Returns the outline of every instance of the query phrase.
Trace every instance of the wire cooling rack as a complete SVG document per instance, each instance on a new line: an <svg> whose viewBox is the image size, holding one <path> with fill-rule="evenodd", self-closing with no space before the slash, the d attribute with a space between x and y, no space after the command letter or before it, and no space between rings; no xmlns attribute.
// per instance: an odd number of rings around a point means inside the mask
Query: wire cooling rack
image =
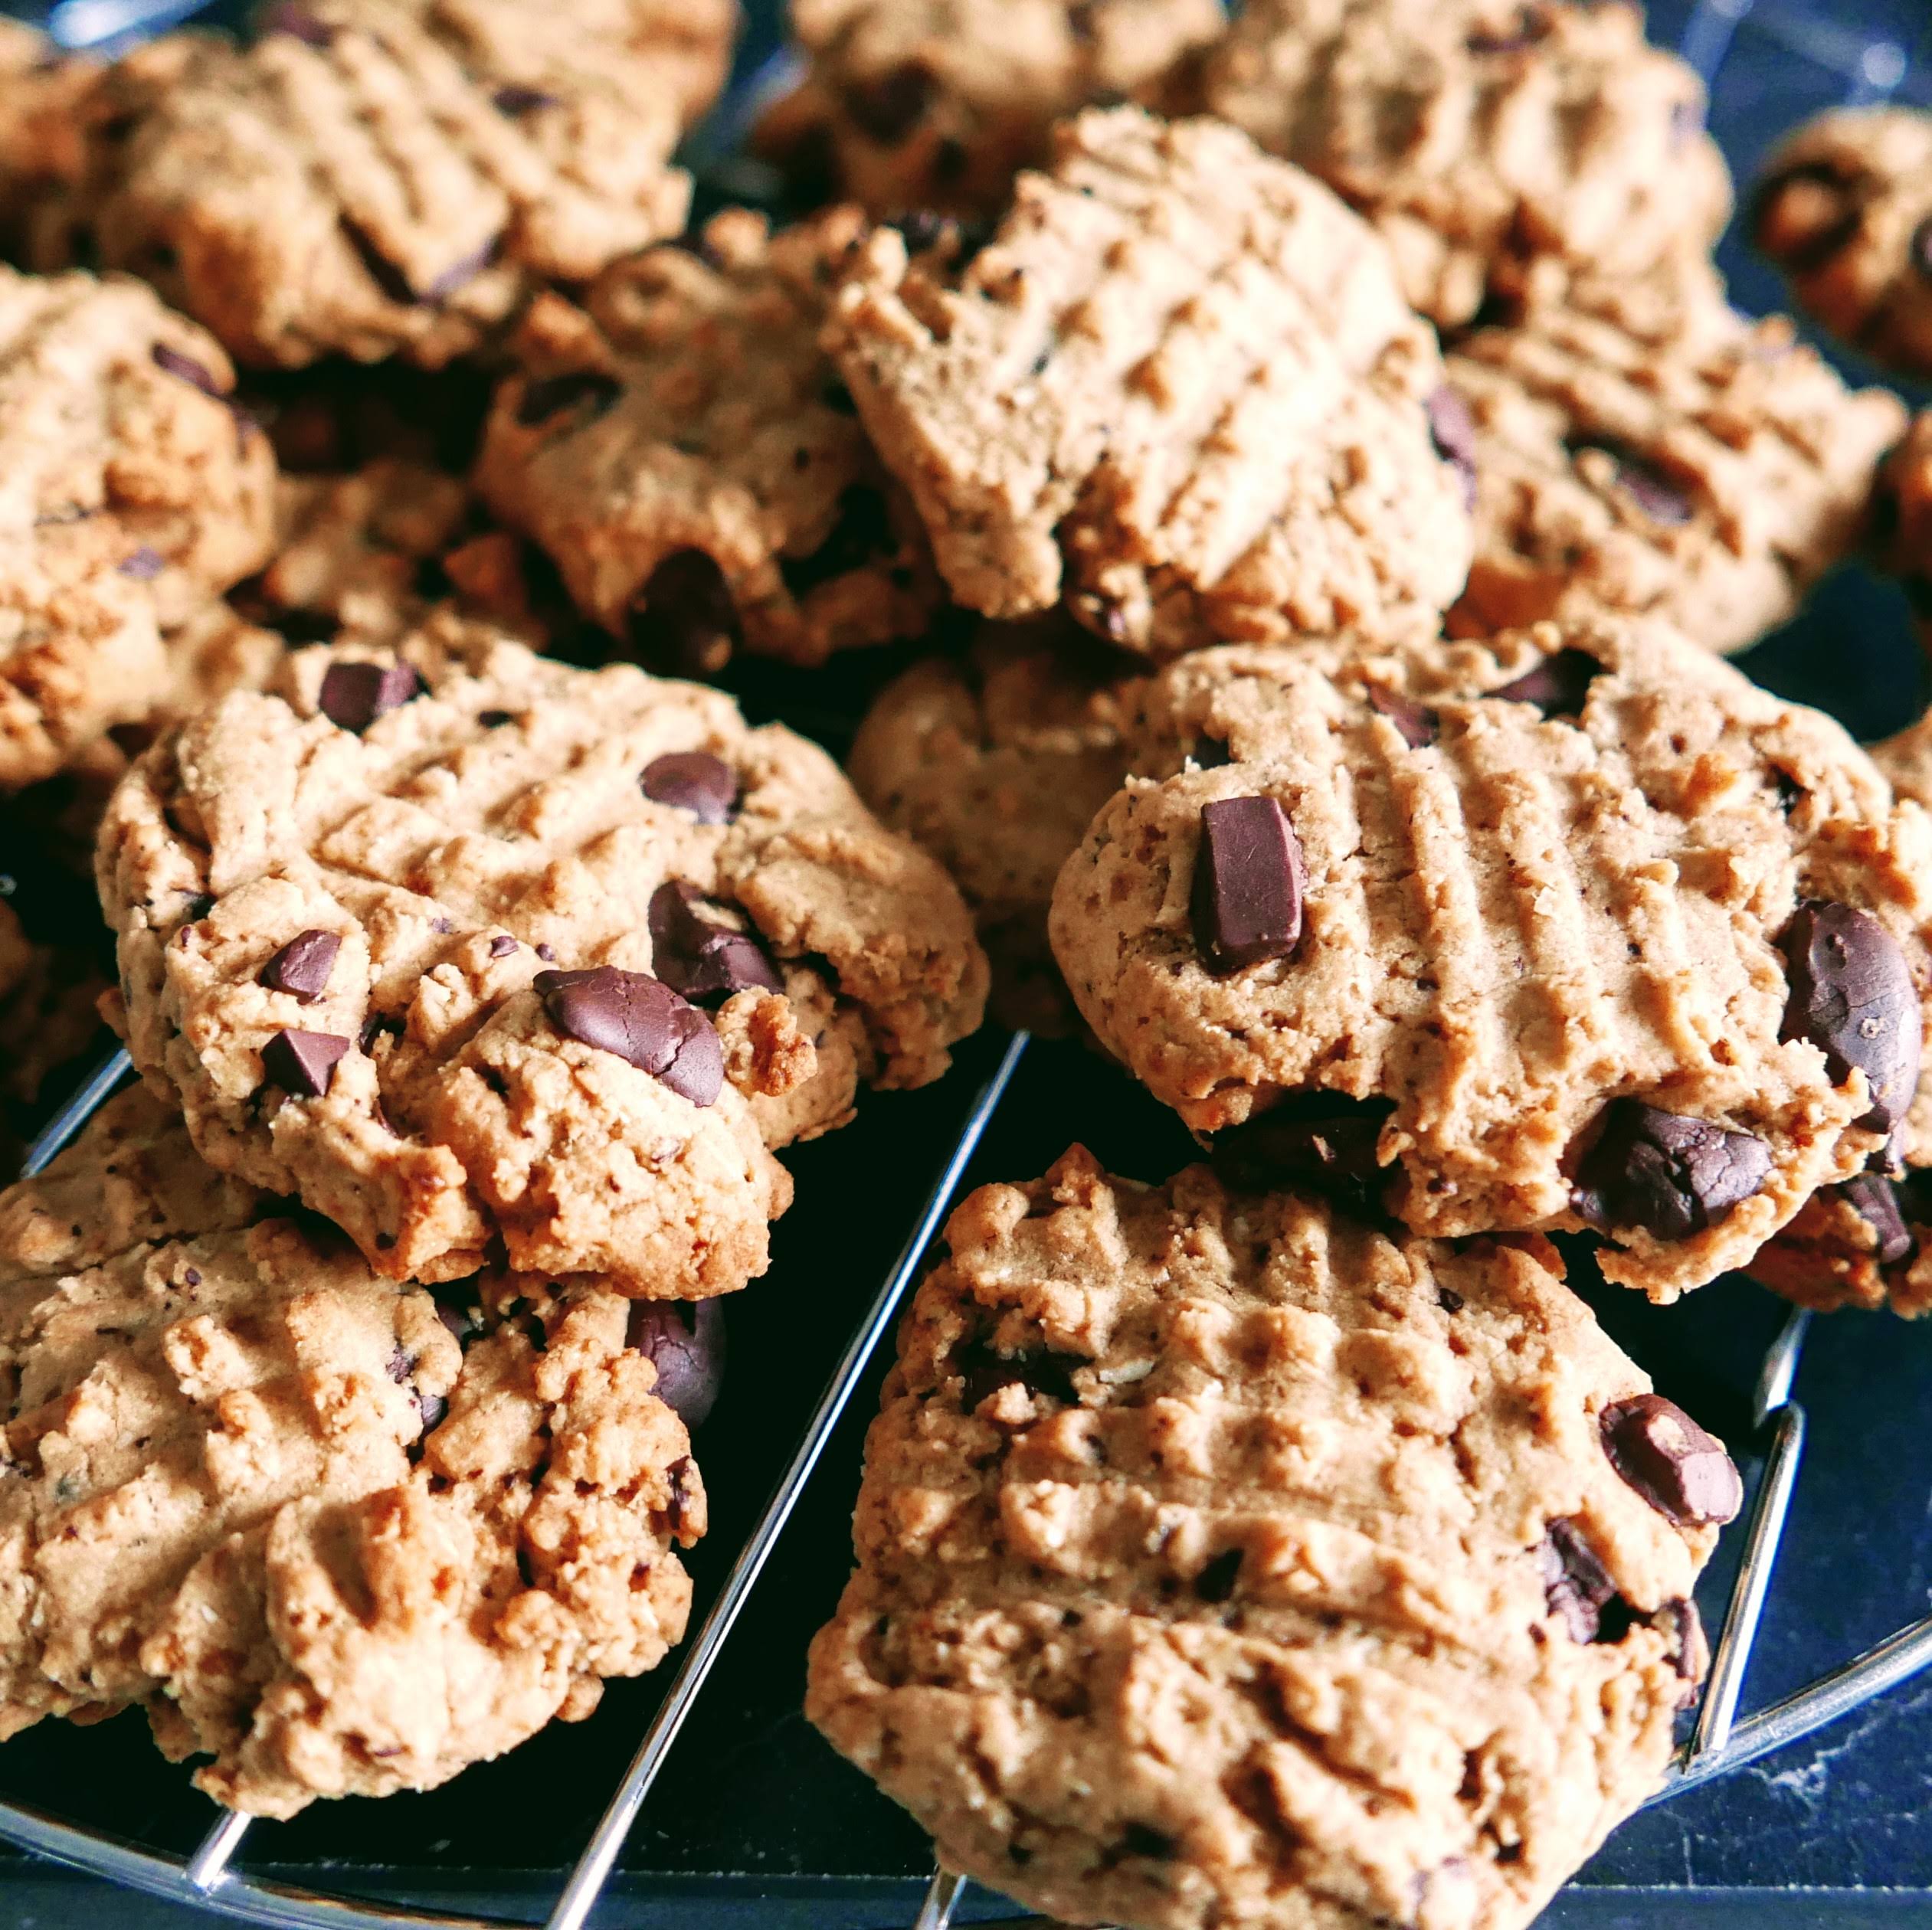
<svg viewBox="0 0 1932 1930"><path fill-rule="evenodd" d="M1735 1444L1763 1459L1749 1511L1738 1530L1738 1565L1691 1731L1653 1804L1726 1775L1834 1722L1932 1665L1932 1615L1917 1621L1785 1698L1740 1718L1740 1702L1803 1461L1807 1417L1792 1391L1812 1316L1793 1309L1763 1355L1750 1408L1750 1439ZM903 1245L843 1351L774 1489L689 1641L637 1750L544 1919L549 1930L584 1930L667 1757L902 1300L1028 1046L1022 1033L1013 1037L945 1133L948 1149L909 1226ZM1862 27L1837 9L1799 8L1785 0L1662 0L1652 8L1652 34L1675 41L1711 87L1714 125L1744 181L1781 124L1835 101L1932 100L1922 56L1932 38L1917 0L1872 0ZM238 1852L278 1827L224 1812L191 1854L179 1858L19 1804L0 1801L0 1839L116 1883L231 1919L300 1930L404 1925L496 1930L510 1920L365 1900L271 1880L237 1863ZM191 0L58 0L47 25L65 44L84 45L138 36L197 10ZM30 1146L22 1172L41 1170L131 1071L125 1053L116 1052L90 1075ZM770 92L784 56L754 63L712 121L712 140L700 150L727 179L749 104ZM1789 65L1776 104L1738 101L1728 83L1740 34L1767 42ZM967 1885L942 1869L934 1874L915 1930L946 1930ZM1744 262L1739 283L1763 274Z"/></svg>

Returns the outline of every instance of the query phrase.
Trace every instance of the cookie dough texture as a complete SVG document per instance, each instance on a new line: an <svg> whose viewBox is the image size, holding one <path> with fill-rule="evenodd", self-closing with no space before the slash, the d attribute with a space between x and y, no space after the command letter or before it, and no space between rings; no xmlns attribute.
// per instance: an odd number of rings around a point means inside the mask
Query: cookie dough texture
<svg viewBox="0 0 1932 1930"><path fill-rule="evenodd" d="M604 1677L646 1670L683 1634L690 1588L673 1548L702 1533L705 1500L682 1423L652 1395L653 1369L624 1346L625 1304L610 1293L496 1275L472 1284L476 1323L423 1290L372 1276L350 1248L201 1162L178 1120L139 1088L114 1099L49 1172L0 1194L0 1369L10 1402L0 1507L0 1732L11 1734L49 1712L93 1718L138 1704L169 1756L210 1755L195 1781L220 1802L259 1814L289 1816L316 1798L426 1788L594 1706Z"/></svg>
<svg viewBox="0 0 1932 1930"><path fill-rule="evenodd" d="M1565 299L1535 305L1521 324L1478 329L1446 356L1446 383L1467 411L1475 477L1475 556L1452 625L1471 635L1595 610L1659 617L1718 651L1744 648L1793 615L1812 584L1857 546L1866 529L1875 466L1904 427L1898 399L1879 388L1853 391L1778 317L1752 323L1730 309L1715 275L1700 263L1642 283L1578 283Z"/></svg>
<svg viewBox="0 0 1932 1930"><path fill-rule="evenodd" d="M948 1045L979 1022L987 970L958 895L935 864L877 824L825 755L778 726L750 730L721 692L653 679L629 666L578 672L445 614L391 653L365 644L294 653L273 693L235 695L162 741L118 790L101 836L99 879L118 940L129 1046L142 1073L178 1097L203 1156L336 1219L386 1277L443 1279L473 1271L499 1235L519 1268L602 1273L630 1295L699 1297L739 1287L766 1265L766 1223L790 1202L791 1182L767 1147L843 1122L858 1079L909 1087L944 1070ZM677 958L655 956L653 899L673 883L689 887L699 918L751 935L778 990L741 983L712 1015L727 1075L713 1103L698 1103L626 1058L558 1029L539 975L599 967L670 976ZM340 1056L309 1097L273 1083L263 1052L282 1033L325 1036ZM312 997L261 982L281 949L311 931L340 942ZM708 811L645 775L666 757L715 774L728 795ZM369 690L386 670L404 702L342 725L341 685Z"/></svg>
<svg viewBox="0 0 1932 1930"><path fill-rule="evenodd" d="M1520 1927L1663 1774L1675 1711L1702 1662L1690 1592L1713 1531L1676 1529L1617 1475L1599 1438L1603 1410L1648 1387L1563 1284L1561 1262L1545 1241L1395 1242L1305 1199L1231 1197L1200 1167L1152 1189L1110 1179L1078 1147L1039 1183L982 1188L951 1216L947 1258L919 1291L870 1435L855 1525L858 1572L812 1649L806 1712L832 1742L929 1828L945 1863L1058 1919L1186 1930L1234 1924ZM1601 1564L1603 1613L1572 1625L1549 1557L1559 1542Z"/></svg>
<svg viewBox="0 0 1932 1930"><path fill-rule="evenodd" d="M1255 0L1208 61L1201 90L1206 106L1325 182L1372 221L1390 243L1405 293L1416 307L1445 327L1468 322L1488 296L1510 299L1580 270L1621 277L1643 272L1669 254L1705 254L1730 215L1731 184L1721 154L1703 129L1704 89L1688 65L1646 43L1637 6L1480 0Z"/></svg>
<svg viewBox="0 0 1932 1930"><path fill-rule="evenodd" d="M87 175L68 208L48 209L43 253L89 244L103 262L143 274L247 364L296 367L332 352L367 361L400 353L431 368L478 346L543 281L586 279L611 260L681 227L689 184L666 163L682 114L676 75L601 30L611 9L530 7L515 0L301 0L264 11L259 36L245 47L196 33L169 35L126 57L93 96Z"/></svg>
<svg viewBox="0 0 1932 1930"><path fill-rule="evenodd" d="M1754 240L1789 276L1799 304L1835 334L1897 369L1917 375L1932 375L1932 113L1900 106L1831 111L1808 122L1778 149L1767 165L1752 215Z"/></svg>
<svg viewBox="0 0 1932 1930"><path fill-rule="evenodd" d="M1060 876L1051 914L1051 941L1082 1013L1103 1043L1203 1137L1257 1121L1329 1117L1361 1137L1360 1167L1333 1176L1372 1190L1403 1225L1436 1236L1583 1227L1572 1190L1611 1101L1627 1098L1760 1141L1766 1170L1748 1196L1670 1234L1615 1223L1600 1256L1605 1276L1667 1299L1745 1261L1816 1191L1883 1157L1864 1081L1786 1025L1794 992L1780 942L1801 902L1840 904L1879 921L1923 1001L1932 979L1932 817L1894 797L1875 767L1830 719L1776 698L1661 626L1600 620L1396 653L1233 649L1200 653L1164 671L1128 755L1136 777L1102 810ZM1230 972L1213 967L1189 911L1207 804L1242 796L1276 800L1303 860L1302 930L1291 952ZM1567 701L1508 701L1500 693L1524 676L1570 684ZM1927 1143L1924 1097L1901 1125L1906 1155Z"/></svg>
<svg viewBox="0 0 1932 1930"><path fill-rule="evenodd" d="M1226 29L1220 0L797 0L791 24L810 61L807 82L783 111L817 129L840 190L882 216L918 208L990 214L1004 206L1017 171L1046 159L1053 123L1091 103L1134 98L1158 110L1175 100L1192 58Z"/></svg>
<svg viewBox="0 0 1932 1930"><path fill-rule="evenodd" d="M732 210L709 223L696 250L666 245L614 267L590 290L586 314L555 298L534 309L518 340L526 371L503 385L491 416L477 474L481 492L496 513L550 554L579 609L670 669L713 669L735 645L808 666L840 649L921 633L939 598L919 519L881 471L819 341L837 267L866 231L863 216L846 208L771 236L758 216Z"/></svg>
<svg viewBox="0 0 1932 1930"><path fill-rule="evenodd" d="M910 837L946 868L972 909L993 969L993 1007L1004 1022L1046 1036L1063 1035L1079 1026L1046 940L1046 914L1056 877L1095 815L1125 779L1122 712L1137 687L1135 659L1105 650L1056 617L1025 624L986 625L964 655L918 663L880 692L855 737L847 767L856 789L887 824Z"/></svg>
<svg viewBox="0 0 1932 1930"><path fill-rule="evenodd" d="M1206 119L1165 124L1130 108L1086 113L1058 131L1051 172L1021 177L1013 208L977 254L955 233L917 255L895 229L876 230L860 251L834 306L828 342L881 456L915 499L954 598L984 614L1013 618L1064 604L1083 624L1115 644L1162 657L1218 638L1279 639L1298 630L1388 623L1443 610L1463 585L1470 541L1460 479L1433 447L1422 404L1441 374L1430 334L1402 302L1385 247L1318 182L1259 154L1239 132Z"/></svg>

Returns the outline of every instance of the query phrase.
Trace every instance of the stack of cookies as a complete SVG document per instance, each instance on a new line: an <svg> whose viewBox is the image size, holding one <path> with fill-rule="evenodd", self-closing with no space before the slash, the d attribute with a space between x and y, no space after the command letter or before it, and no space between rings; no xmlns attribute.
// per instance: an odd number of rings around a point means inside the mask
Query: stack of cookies
<svg viewBox="0 0 1932 1930"><path fill-rule="evenodd" d="M101 1004L142 1075L49 1169L0 1195L0 1367L12 1380L0 1501L0 1731L136 1704L219 1801L257 1814L439 1782L654 1665L683 1634L706 1495L692 1439L719 1387L722 1299L758 1280L794 1186L782 1150L846 1123L863 1088L925 1084L984 1013L1102 1052L1180 1117L1204 1158L1151 1186L1109 1176L1076 1145L1042 1179L974 1194L905 1323L858 1504L859 1573L812 1651L807 1712L969 1873L1047 1912L1162 1930L1236 1923L1514 1930L1659 1781L1705 1662L1693 1586L1743 1487L1726 1451L1598 1330L1551 1235L1593 1241L1603 1275L1665 1302L1737 1268L1810 1304L1932 1304L1910 1175L1932 1164L1920 1046L1932 973L1932 748L1907 738L1879 758L1728 665L1854 552L1932 578L1932 443L1887 390L1851 388L1783 322L1734 312L1708 257L1732 198L1695 80L1621 4L1213 0L796 1L805 78L758 128L793 218L730 207L691 231L676 146L729 64L731 8L647 0L276 0L237 41L183 31L97 66L0 46L0 446L15 484L0 697L4 824L51 869L90 850L116 981ZM0 930L8 1088L69 1049L82 965L57 961L21 908ZM846 771L783 723L751 724L715 680L766 659L801 689L868 692Z"/></svg>

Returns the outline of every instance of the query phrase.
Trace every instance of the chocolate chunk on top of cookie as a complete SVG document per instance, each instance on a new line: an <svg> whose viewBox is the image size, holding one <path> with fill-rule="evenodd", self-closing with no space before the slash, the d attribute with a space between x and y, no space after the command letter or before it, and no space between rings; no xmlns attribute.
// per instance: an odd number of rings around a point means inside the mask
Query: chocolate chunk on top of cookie
<svg viewBox="0 0 1932 1930"><path fill-rule="evenodd" d="M351 644L295 653L273 692L234 695L162 740L117 790L102 837L101 885L119 943L129 1044L142 1071L175 1089L205 1156L333 1217L385 1274L440 1279L473 1270L499 1235L517 1267L599 1274L630 1295L693 1298L733 1290L765 1268L767 1222L789 1202L791 1181L768 1150L843 1122L859 1081L906 1087L935 1078L981 1016L987 970L958 893L933 862L873 819L824 754L778 726L750 730L720 692L653 679L628 666L578 672L445 613L392 651Z"/></svg>
<svg viewBox="0 0 1932 1930"><path fill-rule="evenodd" d="M1099 1039L1205 1139L1241 1184L1311 1183L1433 1235L1595 1228L1606 1275L1665 1299L1746 1261L1815 1192L1926 1144L1920 1050L1932 953L1932 816L1894 797L1871 763L1829 719L1778 700L1661 626L1600 620L1387 655L1367 645L1221 649L1182 659L1154 681L1127 747L1135 777L1102 812L1058 880L1050 931L1070 990Z"/></svg>
<svg viewBox="0 0 1932 1930"><path fill-rule="evenodd" d="M1540 1238L1448 1243L1384 1235L1309 1197L1233 1194L1198 1166L1156 1188L1112 1179L1077 1147L1037 1183L983 1187L948 1222L947 1257L919 1290L867 1450L854 1527L858 1570L812 1650L805 1709L826 1736L930 1830L944 1862L1055 1918L1200 1929L1236 1921L1417 1922L1520 1930L1612 1827L1658 1787L1704 1659L1692 1586L1742 1488L1721 1444L1650 1387L1564 1284L1562 1261Z"/></svg>

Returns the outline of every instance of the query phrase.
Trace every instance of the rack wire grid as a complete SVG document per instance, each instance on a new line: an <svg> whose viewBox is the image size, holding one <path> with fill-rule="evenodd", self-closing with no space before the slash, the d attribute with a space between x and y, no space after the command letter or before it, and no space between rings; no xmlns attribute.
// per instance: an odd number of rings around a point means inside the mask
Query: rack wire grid
<svg viewBox="0 0 1932 1930"><path fill-rule="evenodd" d="M0 1839L113 1883L231 1919L295 1930L362 1930L362 1926L436 1925L441 1930L499 1930L506 1923L542 1922L551 1930L585 1930L645 1801L912 1281L1029 1045L1025 1033L1010 1038L944 1133L948 1150L876 1293L846 1343L768 1500L712 1598L604 1811L543 1919L484 1917L336 1894L271 1880L237 1863L239 1853L274 1827L224 1811L185 1859L87 1828L26 1805L0 1801ZM1932 1665L1932 1614L1914 1621L1794 1693L1740 1718L1739 1706L1804 1459L1807 1417L1792 1391L1812 1316L1793 1308L1763 1355L1750 1405L1748 1453L1762 1457L1750 1505L1740 1529L1737 1565L1691 1728L1652 1806L1736 1771L1847 1716ZM1836 101L1866 103L1895 98L1932 105L1932 32L1917 0L1875 0L1862 27L1836 8L1804 8L1786 0L1667 0L1651 8L1652 37L1675 43L1711 86L1713 124L1743 182L1784 123ZM97 45L137 38L200 10L195 0L59 0L47 17L50 31L66 45ZM696 157L727 190L735 182L733 152L755 105L783 83L789 57L769 51L742 73L697 144ZM28 1150L22 1174L41 1171L132 1071L125 1052L106 1058L44 1127ZM1760 37L1786 64L1778 90L1789 113L1767 115L1761 102L1735 104L1727 84L1740 34ZM968 1886L941 1867L934 1873L913 1930L946 1930ZM1732 241L1724 253L1740 305L1757 309L1774 304L1777 288Z"/></svg>

